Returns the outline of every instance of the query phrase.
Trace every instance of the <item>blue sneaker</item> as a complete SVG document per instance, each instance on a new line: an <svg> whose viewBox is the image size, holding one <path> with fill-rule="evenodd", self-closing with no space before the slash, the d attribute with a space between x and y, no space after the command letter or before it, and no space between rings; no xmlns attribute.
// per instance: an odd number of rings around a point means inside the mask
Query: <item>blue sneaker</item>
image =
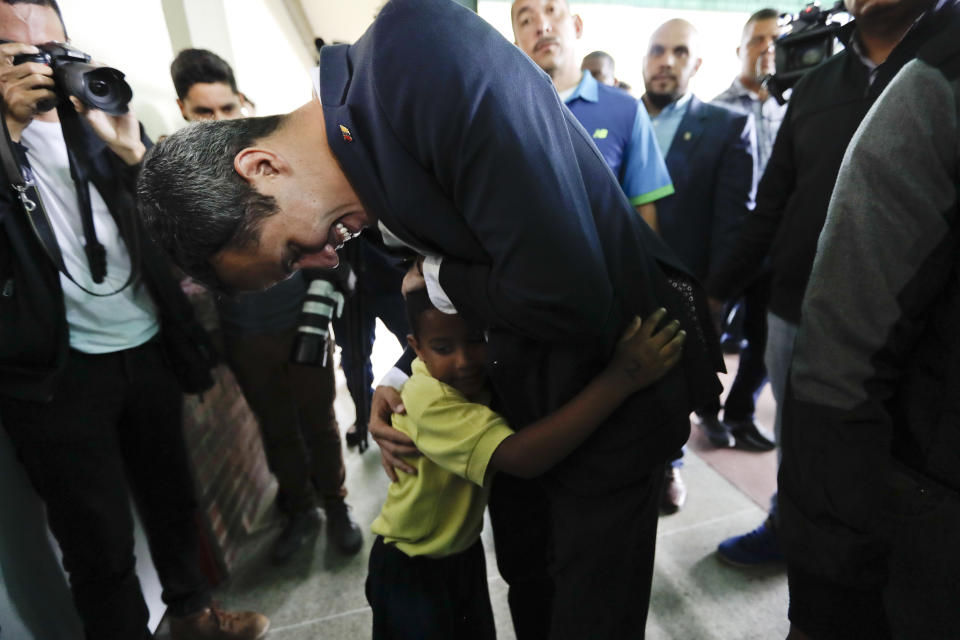
<svg viewBox="0 0 960 640"><path fill-rule="evenodd" d="M785 558L779 546L777 538L773 528L765 520L761 525L748 533L726 539L718 545L717 552L722 560L733 565L743 567L753 567L785 562Z"/></svg>

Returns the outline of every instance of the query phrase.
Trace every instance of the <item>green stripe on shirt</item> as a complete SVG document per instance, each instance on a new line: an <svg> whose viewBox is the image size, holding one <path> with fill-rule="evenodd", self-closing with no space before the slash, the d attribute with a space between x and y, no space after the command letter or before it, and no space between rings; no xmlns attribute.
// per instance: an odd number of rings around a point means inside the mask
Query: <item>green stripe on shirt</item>
<svg viewBox="0 0 960 640"><path fill-rule="evenodd" d="M673 194L675 190L672 184L668 184L645 194L638 195L630 199L631 205L638 206L650 203Z"/></svg>

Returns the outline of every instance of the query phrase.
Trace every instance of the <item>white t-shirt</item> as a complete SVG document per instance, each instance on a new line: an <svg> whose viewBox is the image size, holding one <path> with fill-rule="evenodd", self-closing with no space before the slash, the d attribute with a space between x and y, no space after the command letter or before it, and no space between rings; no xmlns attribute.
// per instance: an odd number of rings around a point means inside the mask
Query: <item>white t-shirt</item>
<svg viewBox="0 0 960 640"><path fill-rule="evenodd" d="M125 284L130 272L130 258L117 226L102 197L93 184L89 185L93 217L97 238L107 251L107 276L101 284L93 283L84 249L84 240L75 185L70 176L68 155L60 124L34 120L22 133L21 142L27 149L27 156L49 219L54 230L67 268L76 280L90 291L107 294ZM69 333L70 346L78 351L94 354L114 352L138 346L150 340L160 329L155 305L142 283L107 297L90 296L61 274Z"/></svg>

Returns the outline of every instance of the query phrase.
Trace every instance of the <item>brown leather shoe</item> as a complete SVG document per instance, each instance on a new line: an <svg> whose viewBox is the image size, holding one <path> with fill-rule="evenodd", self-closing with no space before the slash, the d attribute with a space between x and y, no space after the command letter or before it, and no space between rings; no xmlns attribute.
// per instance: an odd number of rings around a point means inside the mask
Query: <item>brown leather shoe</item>
<svg viewBox="0 0 960 640"><path fill-rule="evenodd" d="M679 468L667 466L665 480L662 488L660 504L660 513L667 515L676 513L684 505L687 495L687 491L684 483L681 477Z"/></svg>
<svg viewBox="0 0 960 640"><path fill-rule="evenodd" d="M266 634L270 624L269 618L259 613L246 611L238 612L223 611L215 603L194 614L181 617L170 617L170 640L258 640Z"/></svg>

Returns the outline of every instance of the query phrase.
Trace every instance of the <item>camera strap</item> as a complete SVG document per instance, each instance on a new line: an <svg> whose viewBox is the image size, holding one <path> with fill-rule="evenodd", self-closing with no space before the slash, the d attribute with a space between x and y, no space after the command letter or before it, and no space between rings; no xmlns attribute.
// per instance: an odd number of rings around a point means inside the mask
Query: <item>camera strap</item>
<svg viewBox="0 0 960 640"><path fill-rule="evenodd" d="M118 293L133 283L138 274L137 261L140 257L130 250L131 268L129 276L124 284L117 289L108 293L100 293L89 290L77 281L68 270L40 194L32 177L25 179L20 163L13 148L5 118L6 107L0 101L0 125L3 131L3 139L0 143L0 161L9 182L16 195L32 229L48 257L57 269L79 288L87 294L98 297L108 297ZM86 229L88 224L93 230L92 211L90 206L88 181L84 181L82 190L86 195L86 206L90 221L84 220L87 216L84 212L84 199L80 196L81 186L77 185L81 211L81 220L84 227L85 240L89 243L90 237L96 240L95 232L88 238ZM73 177L74 158L69 144L67 144L72 176ZM105 249L97 242L103 254L103 275L106 271L106 260ZM103 276L98 281L94 272L94 282L103 282ZM88 263L91 260L91 251L87 250ZM95 269L91 263L91 273Z"/></svg>
<svg viewBox="0 0 960 640"><path fill-rule="evenodd" d="M88 170L81 153L73 145L83 140L83 131L79 121L79 117L68 97L58 101L57 110L66 144L71 177L74 183L77 196L81 223L84 236L84 247L92 279L97 284L102 283L107 273L106 250L97 238L93 217L90 195Z"/></svg>

